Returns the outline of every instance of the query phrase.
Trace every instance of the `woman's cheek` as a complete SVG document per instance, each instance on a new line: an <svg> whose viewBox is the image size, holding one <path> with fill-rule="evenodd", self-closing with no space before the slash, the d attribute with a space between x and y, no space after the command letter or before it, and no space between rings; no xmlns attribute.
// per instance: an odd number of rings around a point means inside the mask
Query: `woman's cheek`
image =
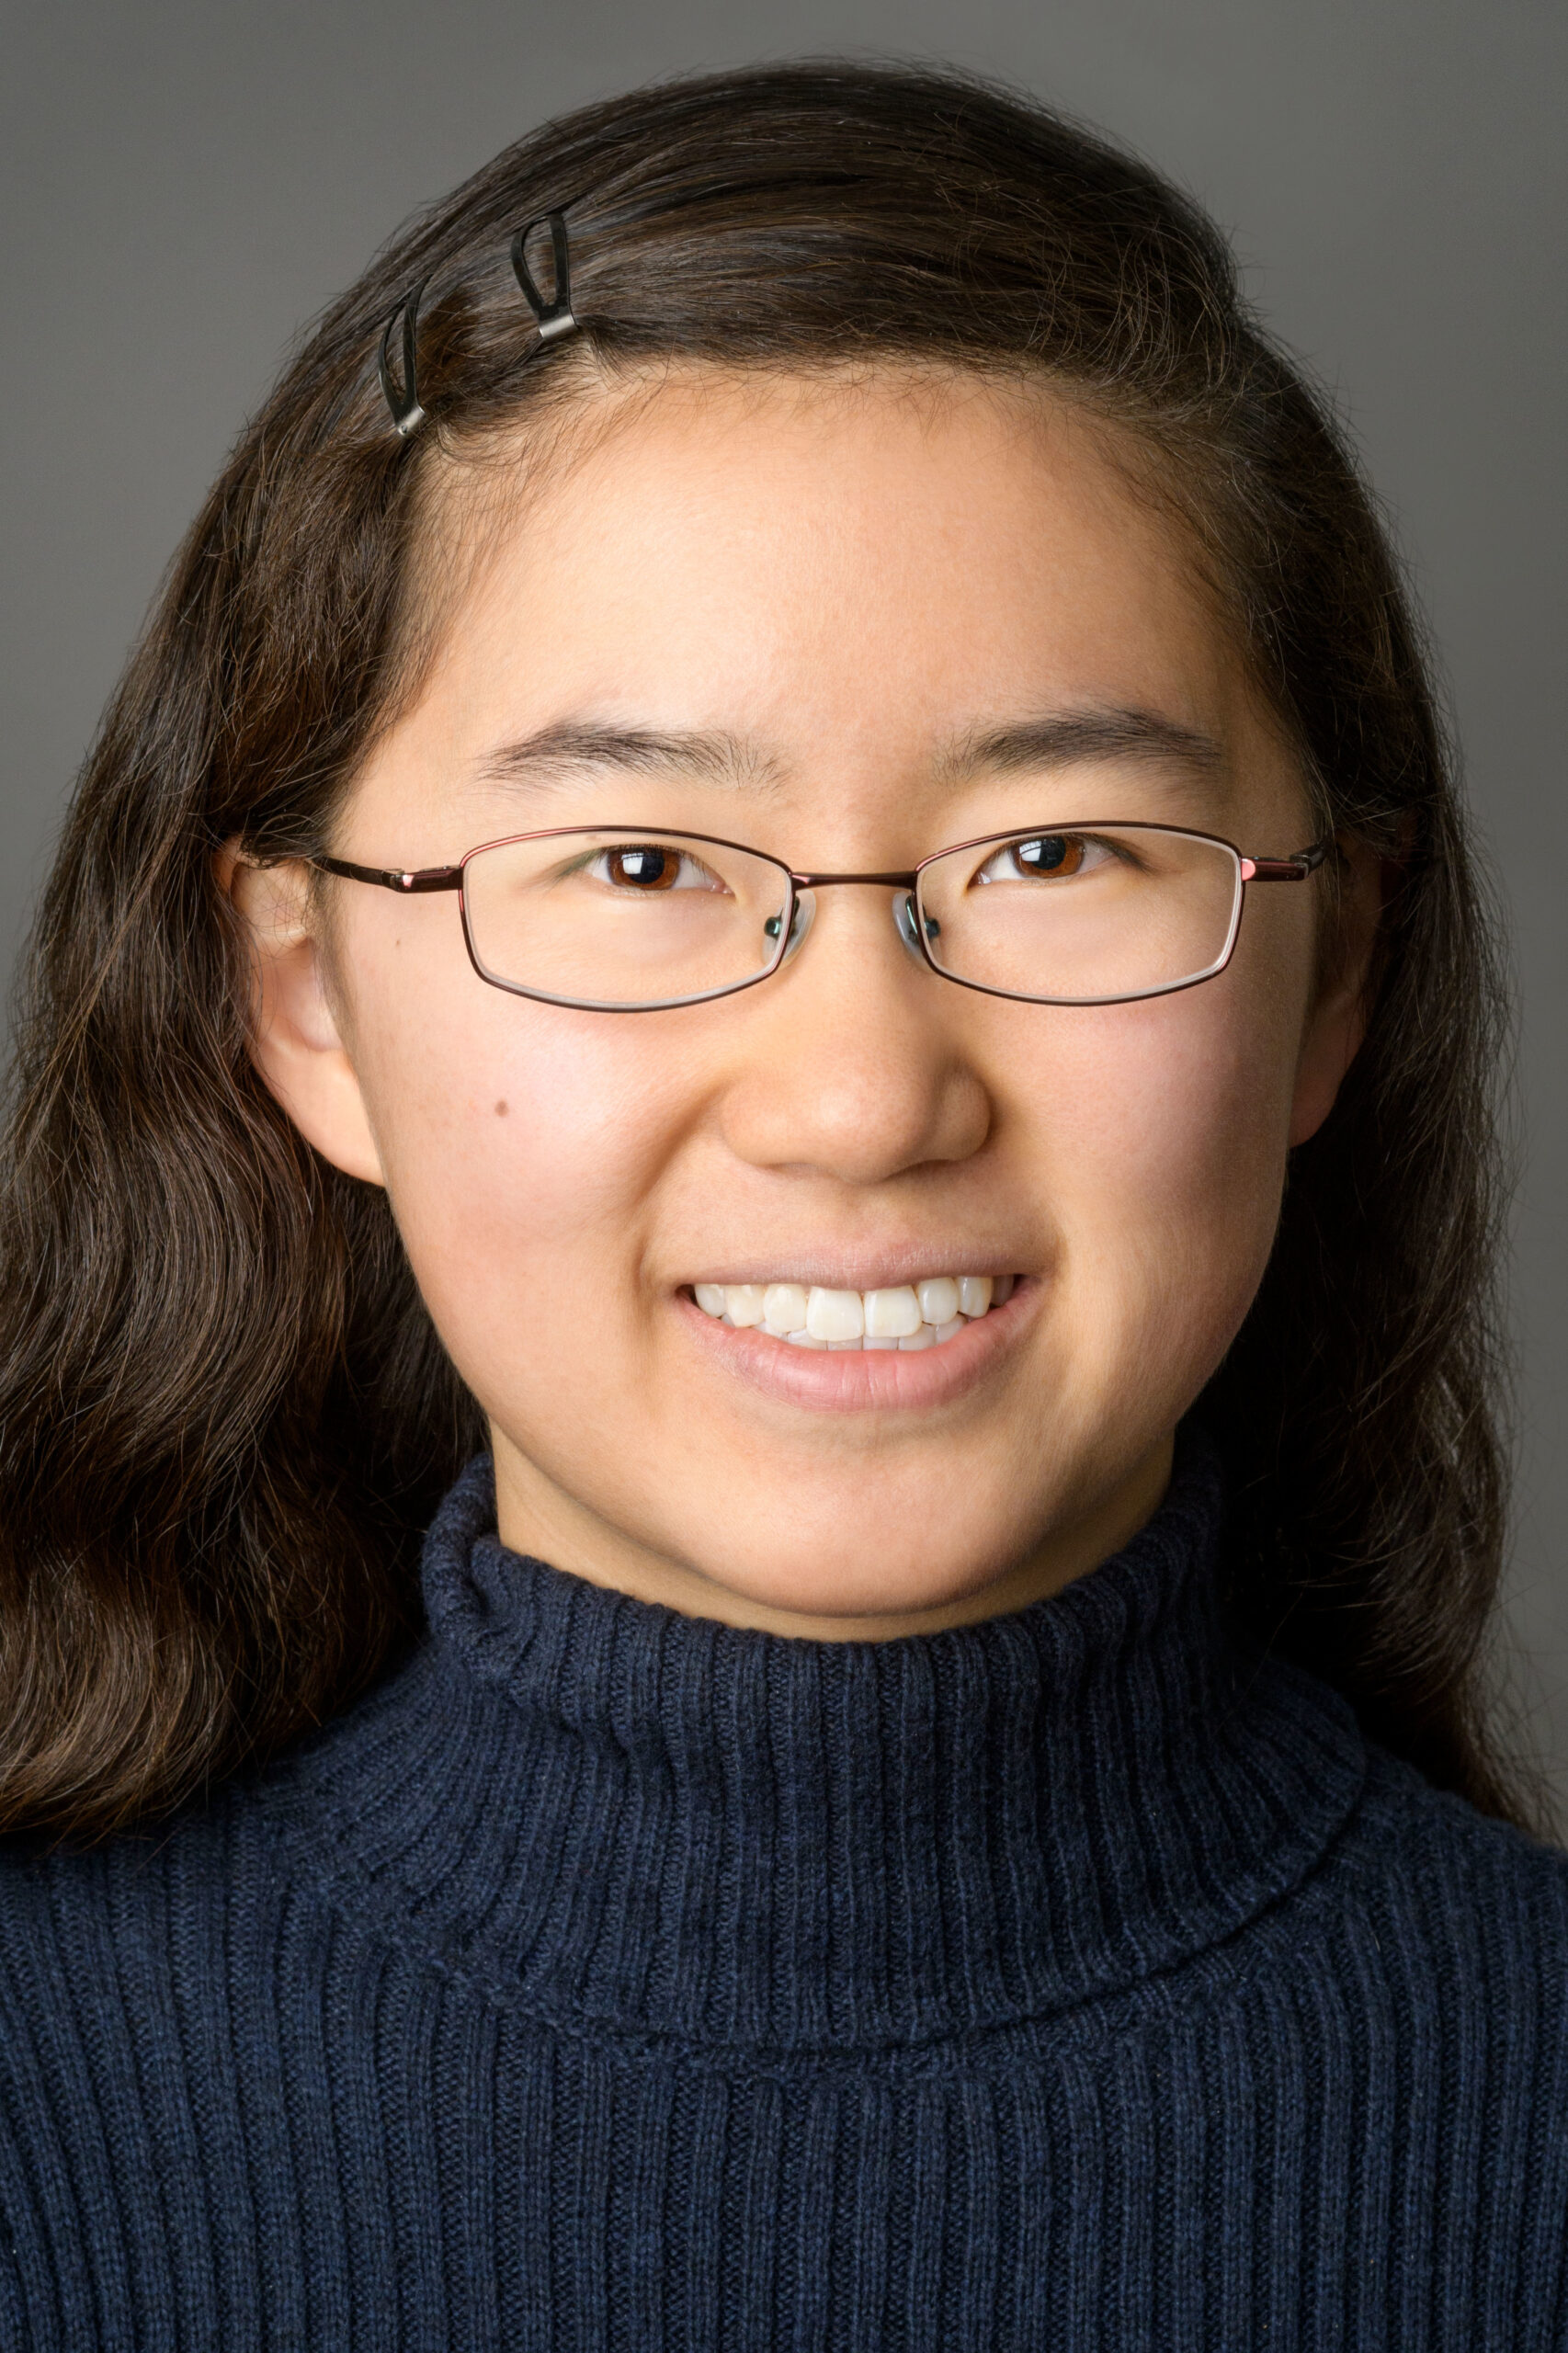
<svg viewBox="0 0 1568 2353"><path fill-rule="evenodd" d="M1116 1354L1204 1358L1222 1352L1249 1305L1269 1255L1282 1189L1290 1094L1277 1056L1256 1034L1231 1017L1225 1002L1203 1006L1204 990L1186 997L1124 1008L1116 1037L1081 1064L1070 1122L1041 1144L1066 1277L1085 1357L1104 1344Z"/></svg>
<svg viewBox="0 0 1568 2353"><path fill-rule="evenodd" d="M647 1200L659 1164L660 1091L628 1071L629 1057L573 1016L488 991L503 1017L468 1004L462 1020L431 1020L372 1055L369 1091L393 1212L426 1302L448 1346L470 1378L487 1361L510 1363L531 1333L536 1358L545 1333L567 1324L585 1345L635 1275Z"/></svg>

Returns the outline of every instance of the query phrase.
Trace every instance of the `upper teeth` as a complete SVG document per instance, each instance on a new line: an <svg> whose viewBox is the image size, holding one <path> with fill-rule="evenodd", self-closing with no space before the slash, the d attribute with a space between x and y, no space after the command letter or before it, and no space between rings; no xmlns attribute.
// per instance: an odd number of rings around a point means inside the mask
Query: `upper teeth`
<svg viewBox="0 0 1568 2353"><path fill-rule="evenodd" d="M706 1313L739 1327L757 1327L796 1345L823 1348L917 1349L947 1341L994 1305L1001 1306L1012 1293L1014 1277L938 1276L915 1284L858 1291L789 1283L721 1285L699 1282L694 1288L697 1303Z"/></svg>

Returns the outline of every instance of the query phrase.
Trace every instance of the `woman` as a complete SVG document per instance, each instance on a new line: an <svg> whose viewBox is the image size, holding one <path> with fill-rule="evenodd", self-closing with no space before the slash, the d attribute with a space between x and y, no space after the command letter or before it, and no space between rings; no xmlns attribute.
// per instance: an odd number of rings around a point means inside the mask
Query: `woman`
<svg viewBox="0 0 1568 2353"><path fill-rule="evenodd" d="M1473 881L1413 624L1366 494L1320 406L1244 312L1216 233L1148 170L1034 108L953 77L826 66L725 75L590 108L510 150L398 242L326 318L239 445L189 541L94 753L40 917L6 1196L6 1889L0 1909L0 2304L7 2341L53 2345L1542 2346L1568 2313L1568 1877L1488 1730L1480 1666L1497 1576L1501 1477L1486 1313L1495 996Z"/></svg>

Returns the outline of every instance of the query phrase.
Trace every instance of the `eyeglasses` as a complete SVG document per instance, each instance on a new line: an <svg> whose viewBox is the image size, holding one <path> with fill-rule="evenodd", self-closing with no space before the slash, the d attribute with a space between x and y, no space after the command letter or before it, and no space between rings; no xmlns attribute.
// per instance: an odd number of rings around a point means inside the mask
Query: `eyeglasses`
<svg viewBox="0 0 1568 2353"><path fill-rule="evenodd" d="M772 857L719 837L639 824L545 829L483 844L455 865L414 870L377 870L326 857L312 861L324 873L409 894L458 892L468 956L481 980L524 997L591 1011L634 1012L699 1004L756 985L779 970L805 939L820 890L853 884L890 890L893 920L905 945L936 976L988 995L1032 1003L1096 1006L1169 994L1215 977L1233 956L1248 882L1303 881L1327 857L1327 838L1285 859L1251 858L1218 835L1134 822L1071 822L999 833L945 847L903 872L797 872Z"/></svg>

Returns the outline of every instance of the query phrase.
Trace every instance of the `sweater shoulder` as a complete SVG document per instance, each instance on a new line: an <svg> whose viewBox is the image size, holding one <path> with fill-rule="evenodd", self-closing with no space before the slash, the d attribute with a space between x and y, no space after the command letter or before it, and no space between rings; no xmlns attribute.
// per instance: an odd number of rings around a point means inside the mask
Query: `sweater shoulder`
<svg viewBox="0 0 1568 2353"><path fill-rule="evenodd" d="M1461 1797L1435 1788L1413 1766L1369 1743L1366 1784L1342 1859L1372 1910L1399 1914L1434 1947L1434 1959L1457 1954L1471 1941L1506 1957L1568 2008L1568 1851L1483 1813Z"/></svg>
<svg viewBox="0 0 1568 2353"><path fill-rule="evenodd" d="M46 2018L68 1999L94 2010L128 1986L166 1987L203 1944L220 1940L237 1906L276 1893L276 1879L249 1818L248 1794L228 1784L205 1806L146 1829L126 1831L86 1847L51 1846L38 1838L0 1837L0 2044L24 2031L29 2018Z"/></svg>
<svg viewBox="0 0 1568 2353"><path fill-rule="evenodd" d="M1568 1849L1482 1812L1463 1797L1433 1785L1415 1766L1372 1742L1367 1744L1368 1773L1361 1811L1371 1836L1422 1855L1433 1845L1449 1850L1469 1870L1530 1886L1568 1888Z"/></svg>

